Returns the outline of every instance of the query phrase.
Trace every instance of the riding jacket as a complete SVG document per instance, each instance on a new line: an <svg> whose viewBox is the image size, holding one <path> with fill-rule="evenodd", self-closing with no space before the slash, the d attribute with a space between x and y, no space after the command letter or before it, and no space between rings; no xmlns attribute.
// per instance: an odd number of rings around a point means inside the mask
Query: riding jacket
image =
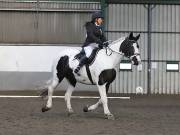
<svg viewBox="0 0 180 135"><path fill-rule="evenodd" d="M92 43L96 43L98 44L101 49L103 45L104 44L102 43L107 41L105 36L104 35L104 34L101 27L100 26L96 26L96 24L92 22L87 22L85 25L87 33L87 36L85 41L83 45L83 47L85 47Z"/></svg>

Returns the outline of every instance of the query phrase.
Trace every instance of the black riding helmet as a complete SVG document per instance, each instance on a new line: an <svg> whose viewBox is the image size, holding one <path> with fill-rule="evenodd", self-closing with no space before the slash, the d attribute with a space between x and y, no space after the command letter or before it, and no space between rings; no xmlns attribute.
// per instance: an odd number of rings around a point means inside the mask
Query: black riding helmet
<svg viewBox="0 0 180 135"><path fill-rule="evenodd" d="M104 16L103 16L101 11L96 11L98 12L94 12L92 15L92 19L90 19L94 22L96 18L103 18L104 20Z"/></svg>

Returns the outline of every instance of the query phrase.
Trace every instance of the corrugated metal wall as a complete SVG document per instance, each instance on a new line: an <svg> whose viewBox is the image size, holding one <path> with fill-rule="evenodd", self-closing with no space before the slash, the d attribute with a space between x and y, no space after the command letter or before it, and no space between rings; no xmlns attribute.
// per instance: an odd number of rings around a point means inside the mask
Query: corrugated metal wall
<svg viewBox="0 0 180 135"><path fill-rule="evenodd" d="M166 72L166 61L180 61L180 54L179 56L180 48L180 5L156 5L152 11L152 45L151 56L152 56L151 60L152 64L151 79L151 93L158 93L175 94L180 93L180 72ZM147 10L143 4L109 4L106 12L108 13L107 33L109 39L114 40L122 36L127 35L130 31L134 31L136 35L139 31L141 33L141 37L139 41L141 54L141 57L143 61L143 72L138 72L134 66L132 72L126 71L120 71L117 69L118 73L115 82L113 83L111 93L135 93L136 86L142 86L144 90L144 93L147 93L147 61L147 54L148 48L147 44L148 22L148 15Z"/></svg>
<svg viewBox="0 0 180 135"><path fill-rule="evenodd" d="M128 35L130 31L139 31L136 33L134 33L135 35L142 31L147 31L147 11L144 7L143 5L127 4L110 4L108 7L108 39L113 40L115 40L119 38L119 37L126 36ZM112 86L112 93L135 93L135 88L138 86L142 86L146 91L147 89L147 70L143 70L142 72L138 72L136 68L137 67L133 67L133 71L132 72L126 71L119 71L119 66L117 69L117 77L115 81ZM140 47L141 56L143 59L147 59L147 34L145 33L141 33L141 36L139 41ZM147 69L147 63L143 61L143 69Z"/></svg>
<svg viewBox="0 0 180 135"><path fill-rule="evenodd" d="M58 43L67 44L80 44L84 42L85 36L85 32L84 25L86 21L90 20L91 12L95 11L100 9L100 4L97 2L72 2L68 1L52 2L45 1L41 2L37 2L33 1L29 2L17 2L10 0L12 1L0 1L0 43L33 43L60 44Z"/></svg>
<svg viewBox="0 0 180 135"><path fill-rule="evenodd" d="M166 61L178 61L180 62L180 14L180 5L156 5L154 9L152 11L152 58L157 66L157 68L156 69L152 69L152 73L151 92L155 93L177 94L180 93L180 72L166 72Z"/></svg>

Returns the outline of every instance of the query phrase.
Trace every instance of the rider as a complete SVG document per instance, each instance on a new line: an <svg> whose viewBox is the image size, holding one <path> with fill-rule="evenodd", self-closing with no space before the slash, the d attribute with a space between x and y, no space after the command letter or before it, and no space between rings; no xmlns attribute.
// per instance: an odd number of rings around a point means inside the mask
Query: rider
<svg viewBox="0 0 180 135"><path fill-rule="evenodd" d="M108 42L105 41L107 41L105 36L104 35L102 28L102 25L104 18L101 12L99 11L92 13L92 17L91 21L86 23L85 25L87 33L87 34L85 42L82 47L84 49L85 53L86 54L82 57L81 58L79 64L75 70L73 71L76 73L78 73L81 67L85 64L86 64L86 62L90 56L94 48L98 47L102 49L104 45L105 46L108 46Z"/></svg>

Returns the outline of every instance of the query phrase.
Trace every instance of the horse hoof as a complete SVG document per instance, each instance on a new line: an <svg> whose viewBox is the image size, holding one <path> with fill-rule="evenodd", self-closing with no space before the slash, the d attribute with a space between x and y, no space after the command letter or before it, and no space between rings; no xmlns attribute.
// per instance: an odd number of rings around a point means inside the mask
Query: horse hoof
<svg viewBox="0 0 180 135"><path fill-rule="evenodd" d="M49 108L45 106L45 107L42 108L42 112L45 112L51 109Z"/></svg>
<svg viewBox="0 0 180 135"><path fill-rule="evenodd" d="M74 112L71 108L69 111L68 109L68 116L73 116Z"/></svg>
<svg viewBox="0 0 180 135"><path fill-rule="evenodd" d="M105 114L105 118L109 120L115 120L114 115L112 114Z"/></svg>
<svg viewBox="0 0 180 135"><path fill-rule="evenodd" d="M84 112L88 112L88 106L85 106L83 109Z"/></svg>
<svg viewBox="0 0 180 135"><path fill-rule="evenodd" d="M41 96L42 101L43 100L47 100L48 98L48 96Z"/></svg>
<svg viewBox="0 0 180 135"><path fill-rule="evenodd" d="M72 117L77 115L73 112L68 112L68 117Z"/></svg>

